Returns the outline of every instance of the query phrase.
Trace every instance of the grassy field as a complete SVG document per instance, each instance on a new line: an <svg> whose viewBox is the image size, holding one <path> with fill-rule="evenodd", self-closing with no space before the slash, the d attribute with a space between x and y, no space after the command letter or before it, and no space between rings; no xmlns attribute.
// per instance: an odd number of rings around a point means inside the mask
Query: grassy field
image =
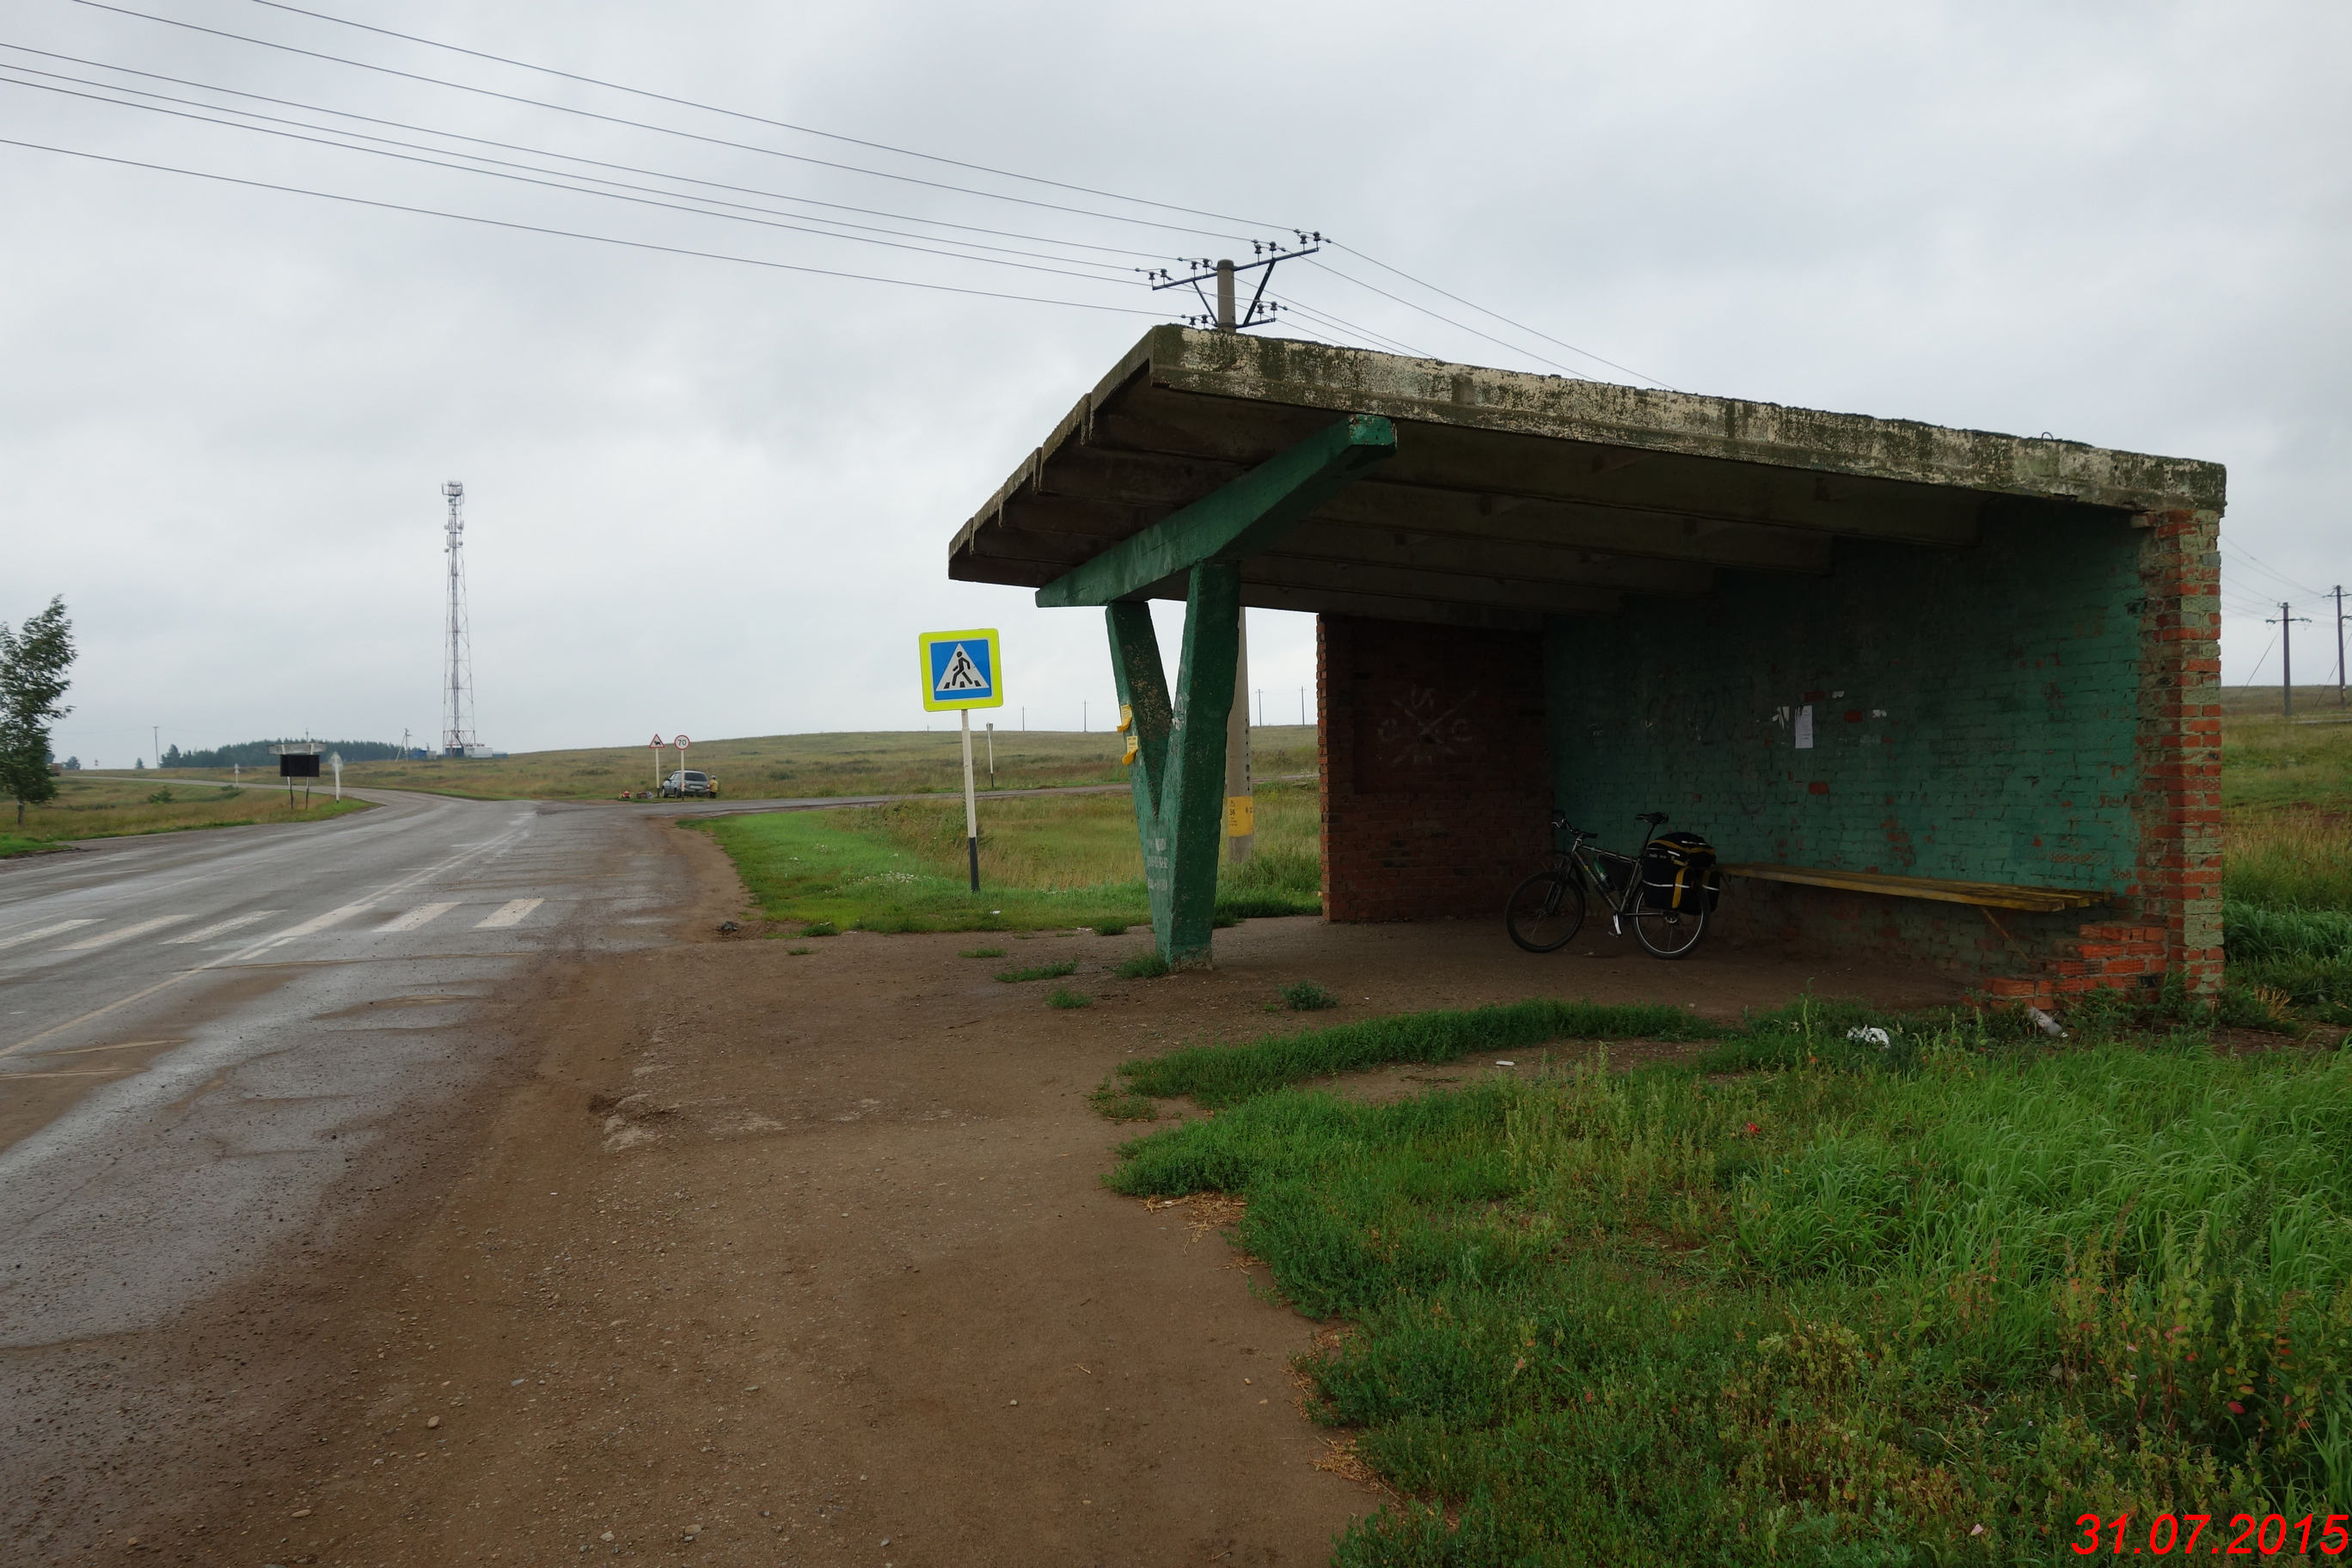
<svg viewBox="0 0 2352 1568"><path fill-rule="evenodd" d="M1622 1074L1590 1067L1371 1106L1285 1085L1334 1065L1524 1047L1544 1030L1586 1038L1640 1032L1645 1021L1589 1007L1549 1020L1459 1014L1294 1035L1134 1064L1128 1088L1202 1094L1226 1109L1127 1144L1111 1184L1132 1195L1229 1194L1244 1202L1234 1234L1301 1311L1344 1325L1301 1363L1314 1409L1400 1497L1342 1537L1342 1564L2038 1563L2071 1561L2082 1513L2128 1514L2135 1546L2160 1511L2213 1515L2202 1550L2228 1542L2230 1515L2344 1510L2352 1489L2352 1058L2340 1053L2217 1057L2197 1035L2032 1043L1997 1016L1883 1017L1810 1003L1741 1028L1692 1065ZM1873 1024L1888 1031L1885 1047L1847 1036Z"/></svg>
<svg viewBox="0 0 2352 1568"><path fill-rule="evenodd" d="M710 741L690 747L688 765L718 777L724 795L737 798L809 797L961 792L961 737L951 721L932 731L848 732ZM656 770L649 747L530 752L499 759L371 763L348 765L343 775L347 785L413 789L474 798L604 799L655 786ZM1013 789L1126 782L1119 762L1124 738L1110 732L999 732L995 739L996 787ZM1287 773L1311 773L1317 765L1313 727L1275 726L1252 730L1256 776L1272 779ZM975 723L975 765L981 788L988 788L987 743ZM664 776L679 766L676 751L665 750L658 772ZM226 773L207 772L189 776L226 777Z"/></svg>
<svg viewBox="0 0 2352 1568"><path fill-rule="evenodd" d="M150 773L107 775L84 773L63 776L56 800L26 808L25 826L16 827L13 803L0 803L0 856L33 851L61 841L256 824L314 821L366 808L365 803L349 799L336 804L328 793L314 792L307 810L301 805L299 790L290 811L283 792L238 789Z"/></svg>
<svg viewBox="0 0 2352 1568"><path fill-rule="evenodd" d="M827 811L761 814L688 824L719 840L768 918L881 931L1042 929L1147 923L1149 913L1131 797L1124 793L987 801L982 804L982 894L970 893L961 802L954 798ZM1220 876L1220 905L1229 917L1319 910L1318 805L1313 785L1268 784L1258 788L1256 853L1252 860Z"/></svg>
<svg viewBox="0 0 2352 1568"><path fill-rule="evenodd" d="M2320 1019L2352 1024L2352 724L2284 722L2273 713L2231 713L2225 721L2224 766L2226 939L2231 985L2275 996ZM2311 704L2311 711L2325 719L2334 716L2331 705Z"/></svg>

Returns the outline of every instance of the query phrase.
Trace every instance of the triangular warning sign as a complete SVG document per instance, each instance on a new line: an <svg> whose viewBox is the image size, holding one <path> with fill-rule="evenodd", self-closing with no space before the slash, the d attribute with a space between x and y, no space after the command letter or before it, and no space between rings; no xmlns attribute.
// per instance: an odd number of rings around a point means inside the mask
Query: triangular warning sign
<svg viewBox="0 0 2352 1568"><path fill-rule="evenodd" d="M952 649L935 689L940 693L989 690L990 683L982 675L963 645L958 644Z"/></svg>

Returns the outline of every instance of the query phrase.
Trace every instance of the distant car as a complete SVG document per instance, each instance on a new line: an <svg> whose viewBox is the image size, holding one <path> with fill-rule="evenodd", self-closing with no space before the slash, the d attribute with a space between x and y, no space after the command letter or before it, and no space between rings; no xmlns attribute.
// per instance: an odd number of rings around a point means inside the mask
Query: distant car
<svg viewBox="0 0 2352 1568"><path fill-rule="evenodd" d="M664 798L679 798L698 796L716 796L719 794L719 781L705 773L688 770L673 773L663 784L661 793Z"/></svg>

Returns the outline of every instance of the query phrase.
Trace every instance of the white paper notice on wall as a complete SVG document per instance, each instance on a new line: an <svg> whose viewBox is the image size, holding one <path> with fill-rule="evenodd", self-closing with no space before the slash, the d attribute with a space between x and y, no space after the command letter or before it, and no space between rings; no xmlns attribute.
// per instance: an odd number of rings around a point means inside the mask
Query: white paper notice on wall
<svg viewBox="0 0 2352 1568"><path fill-rule="evenodd" d="M1812 749L1814 744L1813 710L1811 705L1808 704L1799 708L1796 711L1793 727L1793 743L1795 749Z"/></svg>

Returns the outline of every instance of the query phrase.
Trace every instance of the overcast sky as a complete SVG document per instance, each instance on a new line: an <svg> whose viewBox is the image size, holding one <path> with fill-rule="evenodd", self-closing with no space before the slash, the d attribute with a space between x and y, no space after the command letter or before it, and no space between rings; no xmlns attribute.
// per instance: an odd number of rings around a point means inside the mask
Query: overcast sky
<svg viewBox="0 0 2352 1568"><path fill-rule="evenodd" d="M945 580L950 534L1170 301L1124 271L1317 228L1352 247L1282 268L1275 291L1325 318L1317 335L1389 341L1453 360L1621 376L1559 342L1686 390L2090 441L2228 464L2227 678L2278 675L2263 603L2295 600L2303 679L2333 678L2329 617L2312 593L2352 577L2342 497L2347 448L2348 8L2338 4L1599 5L775 5L317 1L333 16L845 136L1243 220L1202 216L962 169L614 91L240 0L124 0L129 9L687 133L643 130L221 37L67 0L15 0L0 16L0 137L219 175L727 256L1062 301L997 300L598 244L0 145L0 615L17 621L63 594L83 647L58 752L120 766L136 755L281 733L392 738L439 730L442 480L465 480L479 732L505 750L920 724L913 637L927 627L1001 626L1013 725L1098 728L1114 703L1099 614L1034 609L1024 593ZM444 170L61 95L72 77L656 188L726 198L769 225L832 218L1005 248L946 258ZM1294 719L1313 669L1310 618L1253 611L1252 651L1270 720ZM1368 257L1549 335L1535 337L1410 284Z"/></svg>

